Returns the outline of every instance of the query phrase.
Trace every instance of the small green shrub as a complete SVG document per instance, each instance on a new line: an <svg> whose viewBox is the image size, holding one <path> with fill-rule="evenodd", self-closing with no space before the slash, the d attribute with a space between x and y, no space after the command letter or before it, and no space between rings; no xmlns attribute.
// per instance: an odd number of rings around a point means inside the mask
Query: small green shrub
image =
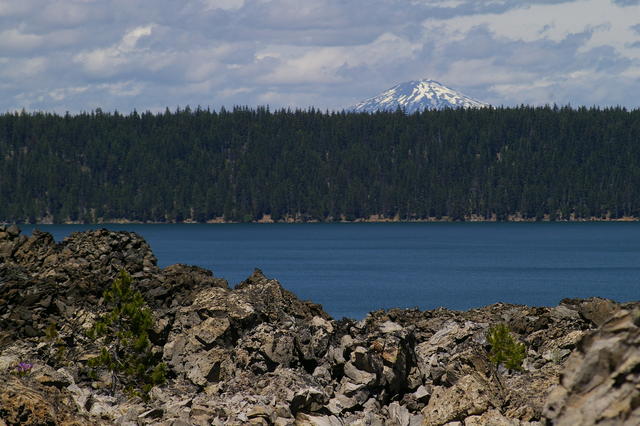
<svg viewBox="0 0 640 426"><path fill-rule="evenodd" d="M45 330L45 337L47 341L54 342L59 338L59 334L57 330L57 323L53 320Z"/></svg>
<svg viewBox="0 0 640 426"><path fill-rule="evenodd" d="M489 354L489 359L497 367L501 364L508 369L513 370L522 370L522 364L525 357L525 345L517 341L512 335L509 328L504 324L498 324L490 328L487 334L487 340L491 347Z"/></svg>
<svg viewBox="0 0 640 426"><path fill-rule="evenodd" d="M57 323L53 320L45 330L45 336L44 340L48 346L50 354L53 353L53 355L50 360L51 363L56 366L65 364L66 346L64 342L61 338L57 329Z"/></svg>
<svg viewBox="0 0 640 426"><path fill-rule="evenodd" d="M126 271L122 270L119 276L104 293L104 301L110 310L100 317L87 334L92 338L103 338L103 345L98 356L89 361L89 366L95 369L103 368L109 370L112 375L112 393L118 383L122 384L127 392L145 397L153 386L164 383L166 379L166 365L160 362L159 357L151 351L151 344L148 336L153 324L153 317L140 292L135 290L132 286L132 278ZM96 377L95 371L89 376Z"/></svg>

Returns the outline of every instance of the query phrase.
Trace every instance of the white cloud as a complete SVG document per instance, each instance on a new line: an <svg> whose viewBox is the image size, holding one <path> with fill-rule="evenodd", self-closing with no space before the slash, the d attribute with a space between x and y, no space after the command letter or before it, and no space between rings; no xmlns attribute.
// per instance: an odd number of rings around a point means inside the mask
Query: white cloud
<svg viewBox="0 0 640 426"><path fill-rule="evenodd" d="M146 25L127 31L123 36L119 43L106 48L100 48L80 53L75 56L74 60L82 65L86 71L99 76L112 76L116 74L125 66L134 62L148 63L148 49L137 47L138 42L141 38L151 36L153 25Z"/></svg>
<svg viewBox="0 0 640 426"><path fill-rule="evenodd" d="M123 52L127 52L131 51L135 49L138 42L142 37L150 36L152 32L153 25L145 25L147 26L138 27L126 33L123 37L118 49Z"/></svg>
<svg viewBox="0 0 640 426"><path fill-rule="evenodd" d="M617 5L621 7L636 6L640 5L640 0L613 0L613 2Z"/></svg>
<svg viewBox="0 0 640 426"><path fill-rule="evenodd" d="M85 86L81 87L73 87L59 88L49 91L48 95L52 100L57 101L62 101L71 96L86 92L89 88L89 86Z"/></svg>
<svg viewBox="0 0 640 426"><path fill-rule="evenodd" d="M470 95L497 104L541 103L618 104L635 107L640 75L639 1L632 0L291 0L139 0L0 0L0 110L30 108L79 111L100 106L105 109L162 109L167 106L234 104L339 108L375 94L399 82L422 77L435 78ZM609 90L587 90L589 82Z"/></svg>
<svg viewBox="0 0 640 426"><path fill-rule="evenodd" d="M205 10L221 9L222 10L235 10L239 9L244 6L246 0L202 0L205 5Z"/></svg>
<svg viewBox="0 0 640 426"><path fill-rule="evenodd" d="M50 25L54 25L58 27L72 27L80 25L87 21L92 14L91 3L83 1L71 0L58 1L47 1L45 7L39 11L41 15Z"/></svg>
<svg viewBox="0 0 640 426"><path fill-rule="evenodd" d="M25 0L20 1L8 0L0 0L0 17L11 17L17 15L21 15L26 14L32 11L34 7L33 1Z"/></svg>
<svg viewBox="0 0 640 426"><path fill-rule="evenodd" d="M96 88L106 90L110 94L116 96L124 96L129 97L136 96L142 93L144 85L140 83L132 81L126 81L109 84L102 84L97 86Z"/></svg>
<svg viewBox="0 0 640 426"><path fill-rule="evenodd" d="M422 45L412 43L392 33L384 33L370 44L357 46L312 48L287 48L274 49L269 53L264 53L259 57L273 57L280 58L281 62L271 72L260 79L260 81L269 84L304 84L318 83L331 84L350 81L349 77L345 75L344 70L363 66L372 67L383 64L388 61L405 61L413 56ZM287 51L295 53L287 55Z"/></svg>
<svg viewBox="0 0 640 426"><path fill-rule="evenodd" d="M249 93L252 92L252 89L247 87L237 87L239 88L224 89L217 92L217 95L224 98L232 97L236 95Z"/></svg>
<svg viewBox="0 0 640 426"><path fill-rule="evenodd" d="M11 29L5 30L0 32L0 51L13 51L30 50L41 45L43 37L32 34L26 34L21 32L15 28Z"/></svg>
<svg viewBox="0 0 640 426"><path fill-rule="evenodd" d="M47 59L44 57L35 57L31 58L15 58L11 59L3 58L0 63L4 63L3 67L0 70L0 76L12 80L14 85L19 85L23 82L28 82L27 78L33 78L45 72L47 63Z"/></svg>

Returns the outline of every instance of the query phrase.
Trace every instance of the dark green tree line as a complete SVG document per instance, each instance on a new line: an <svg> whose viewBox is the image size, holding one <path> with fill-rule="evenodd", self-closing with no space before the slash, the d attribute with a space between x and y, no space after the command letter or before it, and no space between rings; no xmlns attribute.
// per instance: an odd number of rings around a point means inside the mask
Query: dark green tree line
<svg viewBox="0 0 640 426"><path fill-rule="evenodd" d="M266 108L212 111L200 109L122 114L101 111L63 116L47 113L7 113L0 116L0 221L35 222L44 220L89 222L123 219L158 222L194 220L201 222L221 217L235 221L255 221L267 214L277 221L293 216L304 220L352 220L378 214L407 220L446 217L461 221L472 216L503 220L516 214L529 219L640 216L640 111L615 108L523 107L433 111L407 115L397 111L373 114L327 113L312 109L270 111Z"/></svg>

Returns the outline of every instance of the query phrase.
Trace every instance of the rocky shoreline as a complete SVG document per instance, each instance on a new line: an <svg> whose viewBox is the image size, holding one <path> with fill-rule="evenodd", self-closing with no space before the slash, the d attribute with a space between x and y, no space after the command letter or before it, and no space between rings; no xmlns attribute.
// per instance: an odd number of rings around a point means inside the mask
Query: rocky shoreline
<svg viewBox="0 0 640 426"><path fill-rule="evenodd" d="M606 299L564 300L555 308L500 304L467 311L396 309L372 312L362 321L331 319L318 304L302 301L258 270L233 289L206 269L179 264L160 269L148 244L135 233L100 230L75 233L57 244L49 233L36 231L28 238L15 226L0 226L0 425L27 424L157 424L178 426L191 424L332 425L539 425L640 424L640 303L617 303ZM148 400L111 391L110 376L89 377L86 363L98 353L98 345L86 335L104 308L102 293L123 268L130 273L156 319L149 339L168 367L168 381L150 391ZM488 360L487 329L503 322L527 348L522 372L496 367ZM16 365L30 363L29 374L16 375ZM55 323L57 340L48 340L46 329Z"/></svg>
<svg viewBox="0 0 640 426"><path fill-rule="evenodd" d="M336 218L329 217L324 220L308 219L301 217L287 217L275 220L269 215L263 215L260 219L247 222L243 222L228 220L223 217L218 217L202 222L190 219L179 221L142 221L123 218L114 218L108 219L96 218L96 223L100 225L117 224L123 225L132 224L234 224L241 223L264 224L340 223L440 223L461 222L484 223L525 223L548 222L568 223L607 222L635 222L640 221L640 217L631 216L613 217L577 217L573 215L565 219L559 215L553 218L548 214L541 218L524 217L520 214L510 215L500 219L495 214L490 217L476 215L466 216L462 219L455 219L449 216L406 219L402 219L397 216L389 217L382 215L374 215L348 220L344 217ZM35 223L24 222L25 224L42 225L50 225L59 224L70 225L89 224L79 221L66 220L61 223L55 223L52 217L38 219Z"/></svg>

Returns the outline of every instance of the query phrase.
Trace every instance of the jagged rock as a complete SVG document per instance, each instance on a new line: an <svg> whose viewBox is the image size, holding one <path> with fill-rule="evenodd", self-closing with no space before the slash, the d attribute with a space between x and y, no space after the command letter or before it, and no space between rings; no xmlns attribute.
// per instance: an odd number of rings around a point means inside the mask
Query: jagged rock
<svg viewBox="0 0 640 426"><path fill-rule="evenodd" d="M56 244L51 234L35 230L34 230L31 237L26 240L19 248L18 246L13 254L15 259L21 263L25 263L29 262L31 266L35 266L37 262L41 262L41 267L54 266L58 263L58 256L56 253Z"/></svg>
<svg viewBox="0 0 640 426"><path fill-rule="evenodd" d="M211 271L199 267L180 264L176 264L167 267L162 270L162 274L159 285L154 286L146 289L145 294L152 304L158 307L177 307L187 305L193 302L194 296L202 289L213 287L228 289L228 284L226 280L214 277Z"/></svg>
<svg viewBox="0 0 640 426"><path fill-rule="evenodd" d="M584 300L580 299L563 299L560 304L568 306L578 311L580 315L588 320L593 322L596 326L601 326L621 308L616 303L610 300L602 298L595 297Z"/></svg>
<svg viewBox="0 0 640 426"><path fill-rule="evenodd" d="M343 426L344 423L334 416L323 416L313 415L305 413L298 413L296 416L296 423L301 425L316 426Z"/></svg>
<svg viewBox="0 0 640 426"><path fill-rule="evenodd" d="M385 322L379 326L380 331L385 334L387 333L391 333L396 332L403 330L402 326L394 322L390 321Z"/></svg>
<svg viewBox="0 0 640 426"><path fill-rule="evenodd" d="M372 386L377 383L377 375L360 369L355 366L352 362L347 362L344 367L344 372L345 376L349 378L353 383L357 385Z"/></svg>
<svg viewBox="0 0 640 426"><path fill-rule="evenodd" d="M15 246L12 242L8 241L1 241L0 244L0 259L3 259L10 258L14 251Z"/></svg>
<svg viewBox="0 0 640 426"><path fill-rule="evenodd" d="M327 351L333 327L329 321L322 317L318 316L314 316L307 327L300 327L294 337L294 341L295 347L299 353L303 361L312 365L316 365L318 359L321 359Z"/></svg>
<svg viewBox="0 0 640 426"><path fill-rule="evenodd" d="M389 404L387 408L388 414L387 421L390 426L406 426L410 425L412 416L409 411L406 407L402 406L397 402L392 402L394 403Z"/></svg>
<svg viewBox="0 0 640 426"><path fill-rule="evenodd" d="M20 233L20 230L16 224L13 224L5 228L5 232L9 235L9 237L13 238L17 237Z"/></svg>
<svg viewBox="0 0 640 426"><path fill-rule="evenodd" d="M291 400L290 407L292 413L297 413L301 411L310 412L315 412L320 410L328 403L329 399L325 393L320 390L313 388L306 388L308 389L303 389L296 392Z"/></svg>
<svg viewBox="0 0 640 426"><path fill-rule="evenodd" d="M264 373L275 370L279 366L289 367L297 365L298 358L295 352L294 337L293 333L288 330L280 330L269 324L264 323L259 325L249 332L237 342L236 349L237 357L236 364L241 368L247 368L259 373Z"/></svg>
<svg viewBox="0 0 640 426"><path fill-rule="evenodd" d="M448 388L442 387L435 387L428 404L422 411L426 423L432 425L443 425L451 421L468 417L474 415L479 415L485 413L491 406L501 406L496 390L491 389L496 386L476 375L467 375L462 378L453 386Z"/></svg>
<svg viewBox="0 0 640 426"><path fill-rule="evenodd" d="M44 335L44 329L52 322L60 322L61 317L67 317L84 308L95 309L105 287L109 285L122 268L134 274L138 273L138 281L141 286L149 281L158 270L155 266L156 260L147 243L134 233L99 230L72 234L60 243L56 243L50 234L34 230L31 237L5 232L5 238L0 240L0 247L12 246L9 256L0 257L0 274L2 285L0 300L0 312L13 312L6 317L0 317L0 341L10 338L2 330L16 330L10 335L13 339L23 337L38 337ZM72 305L73 309L65 309Z"/></svg>
<svg viewBox="0 0 640 426"><path fill-rule="evenodd" d="M256 269L252 275L244 281L236 286L235 291L246 298L246 300L250 300L255 309L269 322L280 322L293 319L300 319L309 320L316 316L326 319L331 319L322 309L320 305L305 301L301 301L292 293L286 290L275 280L269 279L263 274L261 270Z"/></svg>
<svg viewBox="0 0 640 426"><path fill-rule="evenodd" d="M47 366L47 370L38 372L38 374L33 373L33 379L38 382L44 386L49 387L54 387L60 389L66 388L72 384L74 384L73 379L68 373L63 370L56 371Z"/></svg>
<svg viewBox="0 0 640 426"><path fill-rule="evenodd" d="M345 410L350 410L354 407L363 404L370 398L372 389L367 384L359 384L353 383L344 379L343 380L336 390L335 404L344 411Z"/></svg>
<svg viewBox="0 0 640 426"><path fill-rule="evenodd" d="M322 384L327 384L332 381L332 376L330 366L328 362L326 362L321 365L317 366L313 371L312 376L319 380Z"/></svg>
<svg viewBox="0 0 640 426"><path fill-rule="evenodd" d="M50 387L32 380L28 377L22 378L10 376L0 371L0 379L3 384L0 388L0 420L9 425L30 425L59 424L78 426L84 425L107 424L99 419L93 419L79 412L70 394L66 391L59 390L55 387Z"/></svg>
<svg viewBox="0 0 640 426"><path fill-rule="evenodd" d="M352 426L386 426L387 420L384 416L376 413L368 412L362 412L360 413L355 413L349 416L344 419L344 424Z"/></svg>
<svg viewBox="0 0 640 426"><path fill-rule="evenodd" d="M329 403L327 404L327 408L331 413L335 415L339 415L346 411L349 411L358 405L358 401L354 398L350 398L343 394L339 394L335 397L330 399Z"/></svg>
<svg viewBox="0 0 640 426"><path fill-rule="evenodd" d="M33 404L3 406L1 401L14 398L8 390L0 386L0 416L23 416L36 422L67 418L92 423L187 425L192 424L316 424L383 425L387 424L534 425L550 420L556 424L587 423L591 416L603 424L637 424L638 347L637 327L632 314L620 312L638 307L637 303L618 304L604 299L566 299L556 308L519 306L501 303L468 311L395 309L372 312L363 320L332 320L319 305L301 301L258 270L234 289L202 268L176 264L160 270L147 243L134 233L100 230L73 234L59 244L49 234L35 231L30 238L0 225L0 379L23 381L14 387L33 399ZM84 333L103 311L102 292L122 267L128 270L157 318L149 338L168 366L168 383L151 391L149 401L127 398L119 388L110 396L111 374L102 370L95 381L88 376L86 362L97 355L101 348ZM505 323L528 349L522 372L509 372L488 362L486 331L495 323ZM2 373L24 361L34 362L33 374L20 378ZM45 337L45 329L55 322L53 337ZM566 365L561 385L549 395Z"/></svg>
<svg viewBox="0 0 640 426"><path fill-rule="evenodd" d="M228 364L229 352L223 349L214 348L207 351L192 354L184 359L184 371L186 371L186 377L199 386L204 386L211 382L217 382L227 377L232 369ZM175 371L181 371L179 367Z"/></svg>
<svg viewBox="0 0 640 426"><path fill-rule="evenodd" d="M405 330L396 330L392 333L387 331L384 339L378 339L373 342L372 346L373 350L379 352L383 361L382 384L390 391L395 394L409 389L413 390L413 387L408 385L407 379L411 368L416 363L415 350L415 339L412 333Z"/></svg>
<svg viewBox="0 0 640 426"><path fill-rule="evenodd" d="M247 419L254 419L261 418L267 421L267 423L273 423L278 417L274 410L270 407L261 405L255 406L247 413Z"/></svg>
<svg viewBox="0 0 640 426"><path fill-rule="evenodd" d="M495 409L492 409L480 415L476 415L467 417L464 421L464 426L520 426L524 424L516 419L512 419L508 418L501 414L499 410ZM532 423L527 422L528 426Z"/></svg>
<svg viewBox="0 0 640 426"><path fill-rule="evenodd" d="M431 394L431 387L420 385L417 390L413 393L408 393L403 396L401 403L403 405L412 412L419 412L425 407L428 402L429 398Z"/></svg>
<svg viewBox="0 0 640 426"><path fill-rule="evenodd" d="M77 409L81 412L85 413L89 409L91 400L92 394L90 390L85 388L81 388L74 383L68 386L67 389L70 393L75 404Z"/></svg>
<svg viewBox="0 0 640 426"><path fill-rule="evenodd" d="M471 323L467 322L462 325L455 321L447 321L428 341L421 343L417 349L420 353L420 358L425 359L429 358L434 353L444 351L448 348L454 346L457 341L461 341L472 334L473 332Z"/></svg>
<svg viewBox="0 0 640 426"><path fill-rule="evenodd" d="M603 324L599 330L584 337L577 350L570 357L563 373L560 385L553 390L549 396L544 411L545 416L557 425L592 425L596 424L611 425L640 425L640 390L637 385L640 381L640 329L637 324L638 314L620 310L616 315Z"/></svg>
<svg viewBox="0 0 640 426"><path fill-rule="evenodd" d="M224 349L225 344L229 344L237 339L243 327L256 319L256 313L252 306L230 291L222 288L214 287L201 290L194 298L193 303L189 306L179 308L175 314L175 319L163 350L165 362L178 374L186 374L196 385L203 386L210 381L216 381L226 378L224 372L231 369L229 355ZM222 348L214 348L214 344L219 338Z"/></svg>
<svg viewBox="0 0 640 426"><path fill-rule="evenodd" d="M564 305L560 305L551 309L551 317L557 320L579 320L579 313L575 310L571 309Z"/></svg>

